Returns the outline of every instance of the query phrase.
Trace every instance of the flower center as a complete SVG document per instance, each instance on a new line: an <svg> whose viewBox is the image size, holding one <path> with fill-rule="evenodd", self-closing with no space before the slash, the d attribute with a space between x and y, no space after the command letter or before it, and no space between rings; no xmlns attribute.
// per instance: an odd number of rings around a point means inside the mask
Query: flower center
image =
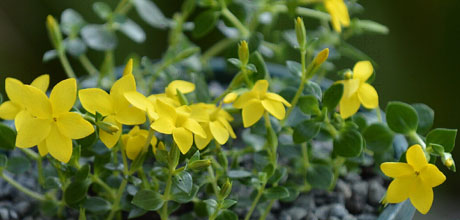
<svg viewBox="0 0 460 220"><path fill-rule="evenodd" d="M416 176L418 176L420 173L420 171L415 171Z"/></svg>

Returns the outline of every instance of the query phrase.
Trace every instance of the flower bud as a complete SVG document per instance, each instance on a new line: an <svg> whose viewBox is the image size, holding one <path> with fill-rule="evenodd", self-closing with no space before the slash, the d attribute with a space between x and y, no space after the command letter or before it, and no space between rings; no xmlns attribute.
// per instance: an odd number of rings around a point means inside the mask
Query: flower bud
<svg viewBox="0 0 460 220"><path fill-rule="evenodd" d="M96 123L97 127L98 127L104 131L111 134L118 132L120 129L119 127L109 122L101 121L100 121Z"/></svg>
<svg viewBox="0 0 460 220"><path fill-rule="evenodd" d="M247 65L249 60L249 51L247 42L243 40L244 41L241 41L239 45L238 52L239 58L242 63L243 66Z"/></svg>
<svg viewBox="0 0 460 220"><path fill-rule="evenodd" d="M61 50L62 35L60 30L59 25L56 21L52 15L48 15L47 18L46 25L51 42L53 45L57 50Z"/></svg>
<svg viewBox="0 0 460 220"><path fill-rule="evenodd" d="M237 93L233 92L228 93L225 97L224 96L223 103L228 104L234 102L238 96Z"/></svg>
<svg viewBox="0 0 460 220"><path fill-rule="evenodd" d="M306 50L307 42L306 37L306 33L305 26L303 21L300 17L297 17L296 21L295 19L295 29L298 43L301 51Z"/></svg>
<svg viewBox="0 0 460 220"><path fill-rule="evenodd" d="M452 158L448 158L450 159L447 159L444 163L445 166L449 168L452 166L453 166L454 163Z"/></svg>
<svg viewBox="0 0 460 220"><path fill-rule="evenodd" d="M205 169L206 168L210 166L211 164L211 160L207 159L205 160L198 160L194 161L188 165L188 168L195 170Z"/></svg>
<svg viewBox="0 0 460 220"><path fill-rule="evenodd" d="M319 66L326 61L329 55L329 50L330 49L326 48L324 49L320 52L318 53L314 59L314 65L318 67Z"/></svg>
<svg viewBox="0 0 460 220"><path fill-rule="evenodd" d="M344 77L346 79L351 79L352 77L352 72L349 70L345 72Z"/></svg>
<svg viewBox="0 0 460 220"><path fill-rule="evenodd" d="M219 193L221 197L221 198L225 199L230 193L232 188L232 184L229 180L228 178L222 187Z"/></svg>

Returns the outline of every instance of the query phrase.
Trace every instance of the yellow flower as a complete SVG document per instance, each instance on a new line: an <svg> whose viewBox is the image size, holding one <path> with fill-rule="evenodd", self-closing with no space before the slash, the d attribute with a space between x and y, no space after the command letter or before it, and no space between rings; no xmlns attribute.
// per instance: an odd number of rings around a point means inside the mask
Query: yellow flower
<svg viewBox="0 0 460 220"><path fill-rule="evenodd" d="M237 99L233 105L235 108L242 109L242 113L243 123L244 127L249 127L256 123L262 116L266 110L267 111L276 118L280 120L284 119L285 115L285 108L283 104L290 108L291 104L278 94L266 92L269 85L267 80L258 80L254 86L251 90L243 94Z"/></svg>
<svg viewBox="0 0 460 220"><path fill-rule="evenodd" d="M76 97L76 80L72 78L59 82L52 90L49 99L43 91L32 86L26 85L23 86L23 93L14 95L21 95L23 99L23 104L27 110L19 113L16 117L18 131L16 141L16 146L23 148L28 148L37 145L41 156L45 156L48 152L59 161L66 163L70 160L72 153L72 139L79 139L87 136L94 132L94 128L90 123L83 119L81 115L77 113L68 111L73 107Z"/></svg>
<svg viewBox="0 0 460 220"><path fill-rule="evenodd" d="M348 27L350 24L350 20L347 7L346 6L343 0L324 0L324 5L331 17L331 22L333 27L335 31L340 32L341 32L341 26Z"/></svg>
<svg viewBox="0 0 460 220"><path fill-rule="evenodd" d="M374 87L366 82L373 73L373 69L372 64L368 61L361 61L356 63L353 70L353 78L346 80L338 81L338 83L343 83L344 87L344 92L341 100L340 101L340 113L341 117L345 119L353 115L358 111L361 104L365 107L369 109L377 108L379 104L378 101L378 95Z"/></svg>
<svg viewBox="0 0 460 220"><path fill-rule="evenodd" d="M12 78L6 78L5 83L5 88L9 101L3 102L0 106L0 118L7 120L14 120L19 113L25 109L23 102L23 97L22 92L24 84L20 81L16 79ZM30 85L39 89L44 92L48 89L49 83L49 75L45 74L34 79Z"/></svg>
<svg viewBox="0 0 460 220"><path fill-rule="evenodd" d="M110 91L110 94L103 90L98 88L92 88L80 90L79 95L80 101L83 107L89 112L93 114L98 112L104 116L106 116L103 121L114 124L119 128L117 132L111 134L99 128L99 135L101 140L108 148L112 148L119 140L122 130L122 124L129 125L135 125L144 123L146 119L143 111L131 105L127 100L124 95L126 92L136 91L136 85L134 77L132 74L126 74L114 83Z"/></svg>
<svg viewBox="0 0 460 220"><path fill-rule="evenodd" d="M432 188L441 184L447 179L444 175L435 165L427 163L425 155L420 145L413 145L407 150L406 155L407 163L393 162L388 162L381 164L380 168L384 174L395 179L389 185L386 196L386 201L390 203L399 203L404 201L409 198L411 202L417 210L423 214L425 214L430 210L433 200L433 192Z"/></svg>
<svg viewBox="0 0 460 220"><path fill-rule="evenodd" d="M167 104L161 100L156 100L156 108L159 118L151 124L151 128L161 133L166 134L172 134L173 138L175 142L178 146L182 154L186 154L190 149L193 143L193 133L203 138L207 138L206 133L198 122L190 117L191 113L191 110L189 106L181 106L175 109L172 105Z"/></svg>
<svg viewBox="0 0 460 220"><path fill-rule="evenodd" d="M122 141L127 157L132 160L135 160L139 154L140 154L145 146L147 139L149 134L147 130L141 129L137 126L136 126L132 128L128 134L123 134L122 137ZM154 135L150 143L153 146L155 146L157 142L157 139Z"/></svg>
<svg viewBox="0 0 460 220"><path fill-rule="evenodd" d="M231 92L227 94L223 99L223 103L228 104L233 102L237 99L238 95L238 94L234 92Z"/></svg>
<svg viewBox="0 0 460 220"><path fill-rule="evenodd" d="M230 135L235 140L236 136L229 122L233 120L232 116L220 107L216 107L216 106L212 104L199 103L189 106L192 110L191 117L198 121L205 131L207 136L206 138L203 138L198 135L195 135L195 143L198 149L202 150L206 147L213 138L221 145L225 144L228 140Z"/></svg>

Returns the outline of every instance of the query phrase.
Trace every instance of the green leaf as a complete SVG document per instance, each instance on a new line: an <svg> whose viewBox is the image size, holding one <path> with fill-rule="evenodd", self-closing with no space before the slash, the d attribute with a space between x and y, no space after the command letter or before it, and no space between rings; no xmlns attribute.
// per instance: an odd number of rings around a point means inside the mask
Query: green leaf
<svg viewBox="0 0 460 220"><path fill-rule="evenodd" d="M95 2L92 6L93 11L102 19L104 20L108 20L108 19L112 14L112 10L108 4L104 2Z"/></svg>
<svg viewBox="0 0 460 220"><path fill-rule="evenodd" d="M7 166L8 160L7 156L3 154L0 154L0 168L3 168Z"/></svg>
<svg viewBox="0 0 460 220"><path fill-rule="evenodd" d="M89 174L90 170L90 166L89 164L85 164L85 165L81 167L75 175L75 180L78 181L82 181L86 180Z"/></svg>
<svg viewBox="0 0 460 220"><path fill-rule="evenodd" d="M126 19L125 19L120 23L119 30L132 40L136 42L137 43L141 43L145 41L146 37L146 35L143 29L136 23L132 20L128 18Z"/></svg>
<svg viewBox="0 0 460 220"><path fill-rule="evenodd" d="M53 49L54 50L49 50L44 53L42 60L43 62L47 62L58 57L57 51Z"/></svg>
<svg viewBox="0 0 460 220"><path fill-rule="evenodd" d="M44 188L49 190L50 189L60 189L62 185L57 177L49 176L45 179Z"/></svg>
<svg viewBox="0 0 460 220"><path fill-rule="evenodd" d="M91 198L87 198L83 204L83 207L88 211L96 213L100 213L108 211L112 209L110 202L102 198L98 197L89 197Z"/></svg>
<svg viewBox="0 0 460 220"><path fill-rule="evenodd" d="M208 214L211 215L213 212L214 214L215 209L216 209L218 204L216 200L212 199L208 199L203 201L206 205L206 209Z"/></svg>
<svg viewBox="0 0 460 220"><path fill-rule="evenodd" d="M15 148L16 137L16 133L14 130L7 126L2 123L0 123L0 149L9 150L11 150Z"/></svg>
<svg viewBox="0 0 460 220"><path fill-rule="evenodd" d="M299 124L294 128L293 139L295 143L302 143L310 140L317 136L319 132L321 127L321 123L313 120L307 120Z"/></svg>
<svg viewBox="0 0 460 220"><path fill-rule="evenodd" d="M334 152L339 155L345 157L353 157L357 156L362 152L363 146L363 139L360 133L357 131L353 129L345 129L347 130L342 130L334 140L333 143L334 148Z"/></svg>
<svg viewBox="0 0 460 220"><path fill-rule="evenodd" d="M230 210L224 210L217 216L216 220L238 220L238 215L234 212Z"/></svg>
<svg viewBox="0 0 460 220"><path fill-rule="evenodd" d="M222 208L225 209L227 209L231 207L237 203L237 201L229 199L225 199L222 204Z"/></svg>
<svg viewBox="0 0 460 220"><path fill-rule="evenodd" d="M193 185L192 189L190 193L187 193L179 189L172 193L172 200L173 200L179 203L187 203L191 201L196 195L199 189L200 188L196 185Z"/></svg>
<svg viewBox="0 0 460 220"><path fill-rule="evenodd" d="M148 0L134 0L133 2L137 12L142 19L147 23L153 27L158 28L165 29L168 25L168 21L161 11L152 1Z"/></svg>
<svg viewBox="0 0 460 220"><path fill-rule="evenodd" d="M19 156L17 157L10 157L8 160L7 167L6 167L9 172L16 174L20 174L25 172L31 168L31 166L30 161L25 157Z"/></svg>
<svg viewBox="0 0 460 220"><path fill-rule="evenodd" d="M128 219L138 218L139 217L144 216L147 212L146 210L138 208L139 207L133 207L130 211L128 215Z"/></svg>
<svg viewBox="0 0 460 220"><path fill-rule="evenodd" d="M379 216L377 220L393 220L408 219L412 219L415 213L415 209L409 200L404 201L404 202L396 204L389 204L383 211Z"/></svg>
<svg viewBox="0 0 460 220"><path fill-rule="evenodd" d="M445 152L450 152L454 149L456 136L457 132L457 129L452 129L438 128L431 131L427 134L426 140L427 144L432 144L430 143L442 145L444 148Z"/></svg>
<svg viewBox="0 0 460 220"><path fill-rule="evenodd" d="M239 59L233 58L229 58L227 61L233 65L238 68L241 68L242 63L241 62Z"/></svg>
<svg viewBox="0 0 460 220"><path fill-rule="evenodd" d="M332 183L333 179L333 174L332 169L330 166L319 164L312 164L307 170L306 177L308 182L313 188L324 189L328 189Z"/></svg>
<svg viewBox="0 0 460 220"><path fill-rule="evenodd" d="M319 100L321 100L322 96L322 91L320 85L312 81L307 81L306 85L305 83L305 88L304 90L305 94L313 95Z"/></svg>
<svg viewBox="0 0 460 220"><path fill-rule="evenodd" d="M64 40L64 43L66 51L73 56L78 57L86 52L86 45L81 39L77 38L68 38Z"/></svg>
<svg viewBox="0 0 460 220"><path fill-rule="evenodd" d="M424 135L425 134L430 130L433 124L434 120L434 112L430 107L426 105L421 103L416 103L418 104L412 104L412 107L416 110L418 117L419 121L417 131L417 133Z"/></svg>
<svg viewBox="0 0 460 220"><path fill-rule="evenodd" d="M366 147L376 153L382 153L386 151L392 146L393 140L393 134L391 130L383 124L379 123L376 123L369 126L364 130L363 135L366 141Z"/></svg>
<svg viewBox="0 0 460 220"><path fill-rule="evenodd" d="M67 35L77 35L80 30L86 23L80 14L74 10L69 8L69 9L64 10L61 15L61 22L60 26L63 33Z"/></svg>
<svg viewBox="0 0 460 220"><path fill-rule="evenodd" d="M319 103L315 96L311 95L306 95L308 96L304 96L300 97L298 106L302 111L304 113L308 115L318 115L322 112L321 111L319 108Z"/></svg>
<svg viewBox="0 0 460 220"><path fill-rule="evenodd" d="M262 55L257 51L255 51L255 52L251 54L249 61L252 64L254 64L257 71L257 75L256 73L254 76L256 80L261 79L263 79L269 77L269 73L266 65ZM251 66L250 64L248 67Z"/></svg>
<svg viewBox="0 0 460 220"><path fill-rule="evenodd" d="M322 102L324 106L328 108L329 112L333 112L340 101L340 100L342 97L344 89L344 87L342 83L338 83L332 85L325 91Z"/></svg>
<svg viewBox="0 0 460 220"><path fill-rule="evenodd" d="M75 205L79 203L84 200L87 195L87 193L90 183L89 181L74 181L65 189L64 194L64 201L69 205Z"/></svg>
<svg viewBox="0 0 460 220"><path fill-rule="evenodd" d="M276 187L272 187L264 191L264 195L267 199L272 200L278 200L284 198L289 197L289 192L287 188L280 186L274 186Z"/></svg>
<svg viewBox="0 0 460 220"><path fill-rule="evenodd" d="M159 210L163 205L165 201L163 199L161 194L157 192L150 190L146 189L142 189L137 192L132 201L132 205L133 204L145 210L154 211Z"/></svg>
<svg viewBox="0 0 460 220"><path fill-rule="evenodd" d="M234 179L245 178L253 176L251 175L253 174L249 172L244 170L230 170L228 173L228 177Z"/></svg>
<svg viewBox="0 0 460 220"><path fill-rule="evenodd" d="M108 29L108 27L104 25L89 24L89 25L84 26L82 30L81 29L81 34L83 39L88 46L93 49L102 51L113 50L117 44L117 38L114 32Z"/></svg>
<svg viewBox="0 0 460 220"><path fill-rule="evenodd" d="M183 171L174 176L173 181L173 182L178 188L187 193L190 193L191 189L192 191L193 181L192 177L189 172Z"/></svg>
<svg viewBox="0 0 460 220"><path fill-rule="evenodd" d="M301 67L302 68L301 64L295 61L292 61L288 60L287 62L286 60L286 65L290 73L297 77L301 77L302 73Z"/></svg>
<svg viewBox="0 0 460 220"><path fill-rule="evenodd" d="M416 110L411 106L405 103L401 102L390 102L386 108L386 115L387 123L390 129L397 133L399 133L407 135L417 130L418 122L418 118Z"/></svg>
<svg viewBox="0 0 460 220"><path fill-rule="evenodd" d="M207 10L207 11L200 13L194 20L195 27L192 32L193 37L198 38L199 38L210 32L215 26L217 22L220 14L213 10Z"/></svg>

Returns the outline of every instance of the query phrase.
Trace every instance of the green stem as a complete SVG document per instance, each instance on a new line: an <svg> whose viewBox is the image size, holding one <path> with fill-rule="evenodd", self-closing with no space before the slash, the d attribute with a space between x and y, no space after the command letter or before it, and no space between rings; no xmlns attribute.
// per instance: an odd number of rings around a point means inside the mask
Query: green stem
<svg viewBox="0 0 460 220"><path fill-rule="evenodd" d="M58 56L61 63L65 71L65 72L69 78L76 78L76 76L66 56L64 51L60 52L58 52Z"/></svg>
<svg viewBox="0 0 460 220"><path fill-rule="evenodd" d="M240 33L242 38L246 38L250 35L249 31L240 21L226 6L224 1L222 0L221 0L222 6L222 12L221 10L222 15L226 18L238 29Z"/></svg>
<svg viewBox="0 0 460 220"><path fill-rule="evenodd" d="M241 82L242 74L241 70L232 80L226 90L213 101L214 104L218 103L221 100L229 93L232 91L235 86Z"/></svg>
<svg viewBox="0 0 460 220"><path fill-rule="evenodd" d="M124 177L120 185L118 190L113 204L112 203L112 208L107 218L107 220L112 220L120 208L119 205L122 196L127 184L127 179L125 178Z"/></svg>
<svg viewBox="0 0 460 220"><path fill-rule="evenodd" d="M203 53L201 57L201 63L205 64L206 63L207 63L209 59L217 55L230 46L237 41L235 40L237 39L228 38L224 38L216 43Z"/></svg>
<svg viewBox="0 0 460 220"><path fill-rule="evenodd" d="M221 200L223 199L221 199L217 183L217 180L214 174L214 172L212 166L212 165L208 167L208 172L211 180L211 184L217 200L218 205L217 206L213 213L209 218L209 220L214 220L217 216L219 212L220 208Z"/></svg>
<svg viewBox="0 0 460 220"><path fill-rule="evenodd" d="M98 74L99 74L99 72L94 66L85 54L83 54L78 58L80 62L85 69L88 73L89 75L94 76Z"/></svg>
<svg viewBox="0 0 460 220"><path fill-rule="evenodd" d="M246 66L242 66L241 69L242 74L244 77L245 83L246 83L248 88L252 88L253 87L253 83L250 81L247 71Z"/></svg>
<svg viewBox="0 0 460 220"><path fill-rule="evenodd" d="M382 123L383 122L382 119L381 111L380 107L378 107L375 109L377 117L379 122Z"/></svg>
<svg viewBox="0 0 460 220"><path fill-rule="evenodd" d="M287 119L292 111L296 105L304 89L304 85L307 78L306 61L305 57L306 55L306 51L302 51L300 52L301 56L301 68L302 74L300 84L298 89L294 97L291 102L291 106L288 109L286 113L286 115L282 123L284 124L284 121L287 120Z"/></svg>
<svg viewBox="0 0 460 220"><path fill-rule="evenodd" d="M302 7L297 7L296 10L296 14L307 17L309 17L321 20L329 21L330 19L330 15L326 13L308 8ZM273 8L274 10L279 12L286 13L288 12L288 9L286 5L275 5Z"/></svg>
<svg viewBox="0 0 460 220"><path fill-rule="evenodd" d="M99 185L108 193L110 200L114 200L116 195L114 194L113 189L109 186L103 181L100 179L98 175L95 174L91 176L92 181L95 183Z"/></svg>
<svg viewBox="0 0 460 220"><path fill-rule="evenodd" d="M47 199L41 194L35 192L25 187L7 175L5 174L4 173L2 168L0 171L0 177L10 184L18 190L31 197L37 200L42 201L46 201Z"/></svg>
<svg viewBox="0 0 460 220"><path fill-rule="evenodd" d="M334 190L335 187L339 176L339 173L340 169L345 161L345 158L338 156L334 161L334 165L333 169L334 174L332 183L330 187L329 186L329 190Z"/></svg>
<svg viewBox="0 0 460 220"><path fill-rule="evenodd" d="M265 220L268 215L270 212L273 205L275 201L276 200L271 200L267 206L263 213L260 217L259 220Z"/></svg>
<svg viewBox="0 0 460 220"><path fill-rule="evenodd" d="M254 211L260 199L263 194L266 184L266 182L263 183L263 184L258 191L258 192L250 208L248 213L246 215L244 219L245 220L249 220L251 218L252 214Z"/></svg>
<svg viewBox="0 0 460 220"><path fill-rule="evenodd" d="M166 184L165 190L163 195L164 203L163 207L162 207L160 215L161 219L162 220L167 220L168 218L168 204L170 193L171 188L172 184L172 178L174 171L170 168L167 181Z"/></svg>
<svg viewBox="0 0 460 220"><path fill-rule="evenodd" d="M301 148L302 154L303 163L304 173L303 171L304 179L304 185L303 190L308 191L312 188L311 187L307 181L307 175L308 169L310 165L309 159L308 155L307 142L305 142L301 144Z"/></svg>
<svg viewBox="0 0 460 220"><path fill-rule="evenodd" d="M426 144L425 143L418 134L414 131L412 132L407 136L411 139L422 146L423 150L424 149L426 148Z"/></svg>

